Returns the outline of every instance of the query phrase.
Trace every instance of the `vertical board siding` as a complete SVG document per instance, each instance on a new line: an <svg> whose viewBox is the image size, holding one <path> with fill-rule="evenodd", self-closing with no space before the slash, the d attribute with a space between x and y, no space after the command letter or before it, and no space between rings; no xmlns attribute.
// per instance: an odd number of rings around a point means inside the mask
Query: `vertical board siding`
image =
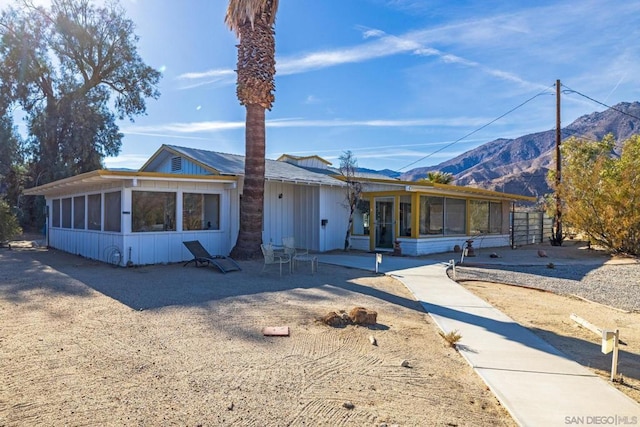
<svg viewBox="0 0 640 427"><path fill-rule="evenodd" d="M344 239L346 234L348 223L348 209L345 205L346 191L343 187L329 187L320 189L320 220L325 219L329 221L323 228L319 221L317 225L320 231L320 246L319 250L322 252L344 248Z"/></svg>
<svg viewBox="0 0 640 427"><path fill-rule="evenodd" d="M281 245L283 237L294 236L294 207L296 204L294 188L295 186L291 184L273 181L265 182L264 203L263 232L263 243L270 243ZM278 196L282 194L281 198Z"/></svg>
<svg viewBox="0 0 640 427"><path fill-rule="evenodd" d="M190 161L183 156L168 156L160 165L155 172L166 173L180 174L195 175L211 175L211 172L196 164ZM172 159L175 157L181 157L181 170L172 171Z"/></svg>
<svg viewBox="0 0 640 427"><path fill-rule="evenodd" d="M319 187L315 186L295 186L295 193L294 218L294 227L293 236L296 241L296 245L301 248L305 248L314 251L319 251L319 226L320 221L319 216Z"/></svg>

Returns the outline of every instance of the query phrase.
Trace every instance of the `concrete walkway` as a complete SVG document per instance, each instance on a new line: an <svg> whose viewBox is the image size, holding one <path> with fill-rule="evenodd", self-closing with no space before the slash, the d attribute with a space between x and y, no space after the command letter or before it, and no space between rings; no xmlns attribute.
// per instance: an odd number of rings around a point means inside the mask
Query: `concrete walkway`
<svg viewBox="0 0 640 427"><path fill-rule="evenodd" d="M518 424L522 426L608 425L640 425L640 405L591 372L553 347L526 328L518 324L503 313L447 277L445 263L420 259L384 256L378 271L393 276L402 282L413 293L444 333L456 330L463 336L457 347L461 354L481 377ZM375 271L375 255L335 255L319 254L319 262Z"/></svg>

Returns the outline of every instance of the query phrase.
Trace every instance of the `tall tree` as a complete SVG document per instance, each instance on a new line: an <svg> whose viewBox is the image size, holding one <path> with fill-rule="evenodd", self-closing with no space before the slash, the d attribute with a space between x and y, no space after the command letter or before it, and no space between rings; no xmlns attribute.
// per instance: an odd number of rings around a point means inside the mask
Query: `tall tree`
<svg viewBox="0 0 640 427"><path fill-rule="evenodd" d="M124 16L124 11L116 0L109 0L104 7L97 7L89 0L52 0L50 8L35 7L31 1L20 0L17 7L8 7L0 16L0 97L18 105L26 114L33 162L36 167L32 174L39 177L39 184L56 179L100 168L104 157L118 155L123 137L114 120L127 118L133 121L134 117L146 113L146 98L159 98L158 84L161 73L145 64L137 51L136 43L140 40L134 33L135 24Z"/></svg>
<svg viewBox="0 0 640 427"><path fill-rule="evenodd" d="M8 113L0 117L0 197L5 199L12 208L18 206L19 196L21 194L26 176L24 167L23 148L23 143L13 123L13 119Z"/></svg>
<svg viewBox="0 0 640 427"><path fill-rule="evenodd" d="M266 139L265 132L265 109L271 110L274 99L275 81L275 33L274 29L278 0L230 0L225 18L225 22L238 38L237 85L236 90L239 101L246 109L245 142L245 168L244 181L240 206L240 228L236 244L230 255L239 259L249 259L261 257L262 230L263 226Z"/></svg>
<svg viewBox="0 0 640 427"><path fill-rule="evenodd" d="M345 206L349 210L348 224L345 236L344 249L346 252L350 247L350 242L351 232L353 225L353 219L355 211L362 194L362 183L357 180L357 172L358 168L356 159L351 151L347 149L339 158L340 163L339 168L339 172L346 183Z"/></svg>

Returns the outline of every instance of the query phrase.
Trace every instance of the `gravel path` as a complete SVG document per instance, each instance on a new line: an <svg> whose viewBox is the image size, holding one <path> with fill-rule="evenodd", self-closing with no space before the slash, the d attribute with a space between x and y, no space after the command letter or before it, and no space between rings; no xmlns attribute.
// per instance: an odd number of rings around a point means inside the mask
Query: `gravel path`
<svg viewBox="0 0 640 427"><path fill-rule="evenodd" d="M599 266L587 265L556 265L553 269L545 266L512 266L498 265L483 267L468 267L460 266L456 267L456 281L476 280L524 286L545 290L565 295L574 295L603 304L625 310L640 312L640 264L624 264ZM453 273L449 270L450 278Z"/></svg>

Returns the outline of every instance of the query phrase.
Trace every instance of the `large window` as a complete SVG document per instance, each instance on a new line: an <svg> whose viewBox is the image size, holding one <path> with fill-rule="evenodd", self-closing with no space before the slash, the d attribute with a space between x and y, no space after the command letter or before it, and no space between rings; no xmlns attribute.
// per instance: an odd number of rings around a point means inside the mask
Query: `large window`
<svg viewBox="0 0 640 427"><path fill-rule="evenodd" d="M73 202L73 210L74 214L73 219L74 226L72 227L75 229L85 229L85 196L77 196L79 197L74 197Z"/></svg>
<svg viewBox="0 0 640 427"><path fill-rule="evenodd" d="M422 196L420 198L420 235L442 235L444 231L444 198L440 197Z"/></svg>
<svg viewBox="0 0 640 427"><path fill-rule="evenodd" d="M117 191L104 194L104 231L121 232L121 192Z"/></svg>
<svg viewBox="0 0 640 427"><path fill-rule="evenodd" d="M470 200L469 205L470 229L470 235L483 234L487 234L489 231L489 201Z"/></svg>
<svg viewBox="0 0 640 427"><path fill-rule="evenodd" d="M176 231L176 226L175 222L176 214L176 193L172 192L157 192L135 191L132 194L132 232L139 232L168 231Z"/></svg>
<svg viewBox="0 0 640 427"><path fill-rule="evenodd" d="M470 216L470 234L500 234L502 231L502 204L499 202L479 201L473 200L469 202Z"/></svg>
<svg viewBox="0 0 640 427"><path fill-rule="evenodd" d="M88 202L87 204L88 208L88 229L93 230L101 230L101 194L92 194L87 196Z"/></svg>
<svg viewBox="0 0 640 427"><path fill-rule="evenodd" d="M458 235L465 234L466 206L466 200L462 199L445 198L445 235Z"/></svg>
<svg viewBox="0 0 640 427"><path fill-rule="evenodd" d="M60 227L60 208L61 202L60 204L60 199L55 199L52 201L51 226L54 227Z"/></svg>
<svg viewBox="0 0 640 427"><path fill-rule="evenodd" d="M489 215L490 224L489 233L496 234L501 234L502 232L503 215L502 214L502 203L498 202L490 202Z"/></svg>
<svg viewBox="0 0 640 427"><path fill-rule="evenodd" d="M412 219L411 202L411 196L400 196L400 236L411 236Z"/></svg>
<svg viewBox="0 0 640 427"><path fill-rule="evenodd" d="M71 209L72 203L72 199L70 198L65 198L63 199L62 200L62 228L71 228L72 208Z"/></svg>
<svg viewBox="0 0 640 427"><path fill-rule="evenodd" d="M357 235L369 235L370 231L370 200L359 200L356 206L353 218L353 227L352 234Z"/></svg>
<svg viewBox="0 0 640 427"><path fill-rule="evenodd" d="M466 226L466 200L431 196L420 196L420 235L456 235L465 234Z"/></svg>
<svg viewBox="0 0 640 427"><path fill-rule="evenodd" d="M220 230L220 194L205 194L183 193L183 230Z"/></svg>

